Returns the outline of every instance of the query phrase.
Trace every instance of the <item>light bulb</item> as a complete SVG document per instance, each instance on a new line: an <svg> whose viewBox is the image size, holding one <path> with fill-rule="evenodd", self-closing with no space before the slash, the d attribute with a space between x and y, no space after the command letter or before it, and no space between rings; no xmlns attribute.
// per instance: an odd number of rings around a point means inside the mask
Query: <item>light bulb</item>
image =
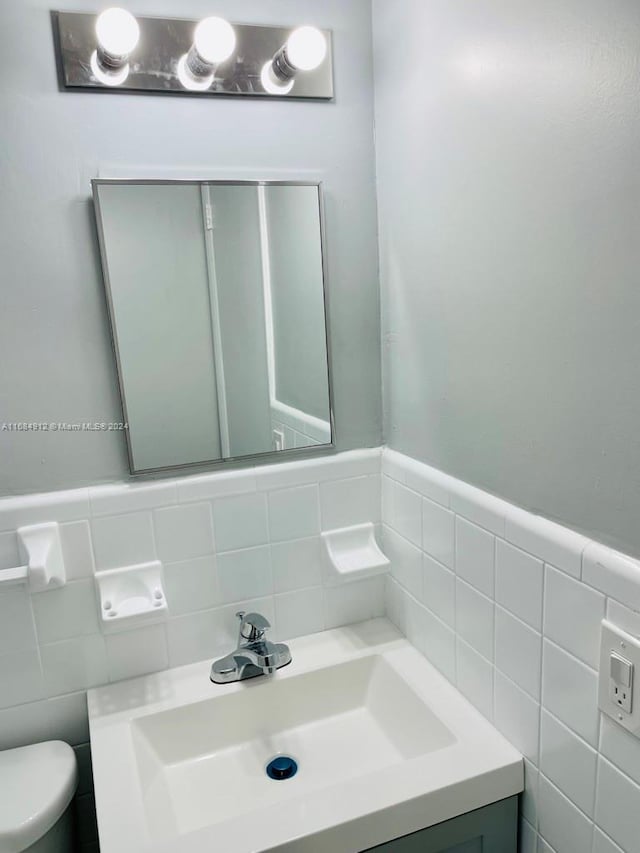
<svg viewBox="0 0 640 853"><path fill-rule="evenodd" d="M214 74L210 73L203 75L196 75L190 70L189 63L189 55L185 54L178 60L177 71L177 75L180 82L184 88L190 91L205 91L209 89L213 82Z"/></svg>
<svg viewBox="0 0 640 853"><path fill-rule="evenodd" d="M100 49L111 57L121 57L126 58L134 50L138 43L140 35L139 25L135 17L125 9L113 7L102 12L98 17L96 23L96 35L98 43Z"/></svg>
<svg viewBox="0 0 640 853"><path fill-rule="evenodd" d="M261 83L266 92L273 95L286 95L290 93L293 88L295 81L294 79L284 82L277 78L274 73L273 66L273 62L269 60L263 67L261 74Z"/></svg>
<svg viewBox="0 0 640 853"><path fill-rule="evenodd" d="M308 71L316 69L324 62L328 50L326 37L318 28L310 26L304 26L295 30L288 39L286 46L287 59L297 70Z"/></svg>
<svg viewBox="0 0 640 853"><path fill-rule="evenodd" d="M102 63L97 51L94 50L90 58L90 66L93 74L96 79L105 86L114 87L122 85L127 79L129 75L130 69L129 63L125 61L124 64L116 68L108 68Z"/></svg>
<svg viewBox="0 0 640 853"><path fill-rule="evenodd" d="M203 20L197 25L194 36L194 46L201 59L212 66L221 63L230 57L236 48L236 33L232 26L224 19L217 17L210 17Z"/></svg>

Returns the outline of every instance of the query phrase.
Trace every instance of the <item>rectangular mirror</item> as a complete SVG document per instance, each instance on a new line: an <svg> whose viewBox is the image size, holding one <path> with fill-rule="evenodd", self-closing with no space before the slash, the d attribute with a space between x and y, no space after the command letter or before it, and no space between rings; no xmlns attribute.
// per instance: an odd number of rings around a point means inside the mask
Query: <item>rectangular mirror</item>
<svg viewBox="0 0 640 853"><path fill-rule="evenodd" d="M103 268L125 420L130 466L134 474L334 445L327 334L321 185L299 183L94 180L93 191Z"/></svg>

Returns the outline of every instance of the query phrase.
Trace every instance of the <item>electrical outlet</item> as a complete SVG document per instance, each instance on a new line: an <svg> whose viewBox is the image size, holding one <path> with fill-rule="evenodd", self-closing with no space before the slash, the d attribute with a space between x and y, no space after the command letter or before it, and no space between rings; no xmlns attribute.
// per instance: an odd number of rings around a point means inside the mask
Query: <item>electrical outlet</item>
<svg viewBox="0 0 640 853"><path fill-rule="evenodd" d="M638 692L640 664L640 639L633 636L619 629L611 623L605 620L602 624L599 684L599 708L630 732L640 738L640 696Z"/></svg>

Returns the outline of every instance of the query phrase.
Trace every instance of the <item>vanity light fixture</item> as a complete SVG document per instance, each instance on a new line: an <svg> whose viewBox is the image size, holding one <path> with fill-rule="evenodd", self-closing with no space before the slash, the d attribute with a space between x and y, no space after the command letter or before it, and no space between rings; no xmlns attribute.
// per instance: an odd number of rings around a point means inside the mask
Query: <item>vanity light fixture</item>
<svg viewBox="0 0 640 853"><path fill-rule="evenodd" d="M330 30L288 23L282 26L233 23L217 15L214 4L211 15L203 19L154 17L132 14L124 8L108 8L100 13L52 11L52 17L60 90L72 91L180 95L187 97L282 98L297 100L332 100L334 96L332 39ZM116 4L128 0L105 0Z"/></svg>
<svg viewBox="0 0 640 853"><path fill-rule="evenodd" d="M129 76L129 56L138 44L140 36L140 30L137 20L131 13L124 9L116 7L112 7L101 13L96 20L95 32L97 41L97 46L90 58L91 69L97 80L107 86L115 87L123 84Z"/></svg>
<svg viewBox="0 0 640 853"><path fill-rule="evenodd" d="M195 30L193 43L188 53L184 54L178 61L177 74L182 85L187 89L193 91L204 91L210 88L218 65L229 59L236 49L237 40L235 31L231 24L223 18L213 16L200 21Z"/></svg>
<svg viewBox="0 0 640 853"><path fill-rule="evenodd" d="M269 94L280 95L286 95L291 92L295 84L297 74L301 71L313 71L319 68L325 60L328 52L327 39L321 30L311 26L302 26L293 31L286 42L275 55L271 61L266 63L262 70L261 81L264 88Z"/></svg>

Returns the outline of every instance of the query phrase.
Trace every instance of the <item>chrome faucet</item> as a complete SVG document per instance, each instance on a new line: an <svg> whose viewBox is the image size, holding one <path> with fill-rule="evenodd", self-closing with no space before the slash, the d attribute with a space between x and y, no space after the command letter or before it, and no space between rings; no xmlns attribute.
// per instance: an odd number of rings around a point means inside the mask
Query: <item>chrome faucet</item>
<svg viewBox="0 0 640 853"><path fill-rule="evenodd" d="M263 675L272 675L276 670L288 665L292 659L288 646L284 644L275 644L267 640L265 636L271 625L265 617L257 613L247 613L240 611L236 615L240 621L238 647L231 654L215 662L212 666L210 678L213 682L221 684L237 682Z"/></svg>

